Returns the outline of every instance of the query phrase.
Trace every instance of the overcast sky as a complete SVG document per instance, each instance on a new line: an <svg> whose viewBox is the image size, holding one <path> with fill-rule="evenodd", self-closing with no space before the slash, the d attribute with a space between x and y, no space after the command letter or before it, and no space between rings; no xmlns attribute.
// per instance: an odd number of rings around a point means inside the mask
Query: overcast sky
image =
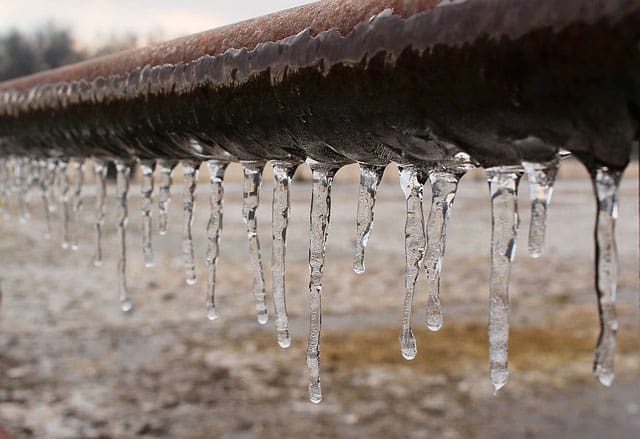
<svg viewBox="0 0 640 439"><path fill-rule="evenodd" d="M12 28L27 32L49 21L71 28L81 46L93 46L101 44L114 35L123 35L127 33L134 33L144 38L150 35L166 39L197 32L311 2L311 0L98 0L0 0L0 34L5 33Z"/></svg>

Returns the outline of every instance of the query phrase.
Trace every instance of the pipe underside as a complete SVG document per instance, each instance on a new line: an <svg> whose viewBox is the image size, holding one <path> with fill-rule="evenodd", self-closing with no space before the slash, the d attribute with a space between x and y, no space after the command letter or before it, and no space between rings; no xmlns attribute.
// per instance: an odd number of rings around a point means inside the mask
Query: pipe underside
<svg viewBox="0 0 640 439"><path fill-rule="evenodd" d="M460 148L485 167L551 161L561 146L576 154L589 166L623 169L629 159L630 147L640 131L640 0L469 0L461 2L438 2L434 0L328 0L168 42L154 47L124 52L0 84L0 154L59 158L277 160L297 162L309 158L326 163L433 164L444 160L451 148Z"/></svg>

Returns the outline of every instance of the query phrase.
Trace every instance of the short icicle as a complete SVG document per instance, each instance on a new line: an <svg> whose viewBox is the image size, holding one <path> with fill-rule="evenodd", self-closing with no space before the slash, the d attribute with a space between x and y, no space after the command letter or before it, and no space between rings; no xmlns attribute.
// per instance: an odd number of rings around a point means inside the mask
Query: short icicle
<svg viewBox="0 0 640 439"><path fill-rule="evenodd" d="M522 164L526 172L530 190L531 204L531 217L529 231L529 236L528 251L531 257L537 258L542 255L544 245L547 219L547 211L551 198L554 182L557 174L559 162L559 157L549 162L545 163L523 162Z"/></svg>
<svg viewBox="0 0 640 439"><path fill-rule="evenodd" d="M268 321L268 311L266 299L264 276L261 258L259 241L257 233L257 210L259 203L259 195L262 178L262 174L264 167L264 162L258 161L243 161L242 164L244 177L242 215L247 228L247 232L249 243L249 253L251 265L253 272L253 291L258 322L265 325Z"/></svg>
<svg viewBox="0 0 640 439"><path fill-rule="evenodd" d="M132 303L129 296L126 280L126 228L128 216L127 197L129 188L131 168L129 164L120 160L115 162L117 173L117 193L118 209L117 226L120 248L118 267L119 300L122 311L126 313L132 311Z"/></svg>
<svg viewBox="0 0 640 439"><path fill-rule="evenodd" d="M70 223L71 241L71 250L78 250L78 225L81 207L82 207L82 199L81 194L84 177L84 173L83 169L84 159L72 159L70 162L72 168L75 175L72 194L71 212L72 214Z"/></svg>
<svg viewBox="0 0 640 439"><path fill-rule="evenodd" d="M488 332L489 336L490 380L494 388L494 394L506 384L508 379L508 346L510 309L508 291L512 261L515 253L518 226L517 197L518 184L523 172L522 168L518 166L502 166L485 169L490 187L492 221L491 270Z"/></svg>
<svg viewBox="0 0 640 439"><path fill-rule="evenodd" d="M222 230L223 212L223 199L224 191L223 184L224 174L228 164L227 162L215 160L210 160L206 162L209 173L211 186L210 191L210 215L207 227L207 234L208 242L206 262L207 268L206 316L210 320L215 320L218 316L215 303L215 283L217 263L220 250L220 234Z"/></svg>
<svg viewBox="0 0 640 439"><path fill-rule="evenodd" d="M185 280L188 285L193 285L196 283L195 262L192 234L192 229L195 198L195 192L197 184L197 176L199 163L189 160L183 160L181 164L183 168L184 183L183 196L183 252L185 275Z"/></svg>
<svg viewBox="0 0 640 439"><path fill-rule="evenodd" d="M298 165L290 162L274 161L272 164L274 175L272 210L272 289L275 312L275 319L278 345L283 348L288 348L292 342L288 326L288 318L286 305L285 278L287 231L289 220L290 204L289 185Z"/></svg>
<svg viewBox="0 0 640 439"><path fill-rule="evenodd" d="M372 228L374 217L374 210L376 198L377 188L383 175L385 167L383 166L360 164L360 179L358 200L356 234L357 232L356 245L356 254L353 263L353 269L355 273L362 274L366 271L364 261L365 255L365 251Z"/></svg>
<svg viewBox="0 0 640 439"><path fill-rule="evenodd" d="M402 356L407 360L415 359L417 352L416 341L411 328L411 319L412 305L417 280L420 270L420 264L423 259L426 245L422 202L425 179L424 172L412 164L405 166L399 166L401 187L406 197L405 250L406 261L405 284L405 295L400 340L400 348Z"/></svg>
<svg viewBox="0 0 640 439"><path fill-rule="evenodd" d="M321 321L321 302L322 280L325 261L325 256L331 208L331 189L334 176L338 169L307 158L307 162L311 168L313 176L312 197L310 213L310 241L309 256L310 278L309 288L310 296L310 328L306 358L309 375L309 383L308 390L309 398L312 403L321 403L322 395L320 380L320 343Z"/></svg>
<svg viewBox="0 0 640 439"><path fill-rule="evenodd" d="M160 235L165 235L168 230L168 214L171 197L172 173L178 162L170 160L158 160L157 165L160 176L159 180L158 203L159 231Z"/></svg>
<svg viewBox="0 0 640 439"><path fill-rule="evenodd" d="M443 326L443 319L440 301L440 283L441 271L445 253L447 228L459 181L463 174L453 172L448 170L434 171L428 175L432 190L432 199L426 227L426 247L424 259L424 266L428 287L428 296L426 316L426 326L432 331L438 331Z"/></svg>
<svg viewBox="0 0 640 439"><path fill-rule="evenodd" d="M62 207L63 236L61 245L64 250L70 247L69 227L70 215L69 196L68 164L69 164L68 160L63 159L58 162L58 179L59 197Z"/></svg>
<svg viewBox="0 0 640 439"><path fill-rule="evenodd" d="M106 181L108 169L107 161L99 159L93 159L94 179L96 190L95 213L95 246L94 265L99 267L102 263L102 228L104 223L104 219L106 211L105 207L106 191Z"/></svg>
<svg viewBox="0 0 640 439"><path fill-rule="evenodd" d="M615 225L618 214L618 191L622 175L622 171L610 169L604 166L591 170L592 179L594 190L597 200L597 214L595 232L596 256L596 286L600 323L600 332L596 348L593 372L598 381L603 385L608 387L612 384L614 377L614 361L618 323L615 305L617 284L617 266L618 260L615 236Z"/></svg>
<svg viewBox="0 0 640 439"><path fill-rule="evenodd" d="M143 252L144 262L146 267L153 267L154 261L152 246L152 196L154 185L153 175L155 167L155 160L140 160L140 166L142 177L141 189L142 201L141 211L142 225L142 230Z"/></svg>

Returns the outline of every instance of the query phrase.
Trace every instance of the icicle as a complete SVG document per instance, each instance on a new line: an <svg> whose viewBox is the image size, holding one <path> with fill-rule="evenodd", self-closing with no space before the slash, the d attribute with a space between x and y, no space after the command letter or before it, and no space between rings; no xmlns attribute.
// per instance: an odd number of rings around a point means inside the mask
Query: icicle
<svg viewBox="0 0 640 439"><path fill-rule="evenodd" d="M255 300L257 319L260 324L266 324L268 321L268 312L266 299L264 277L260 251L260 246L257 231L257 210L259 203L259 195L262 178L262 172L264 168L264 162L254 161L241 162L243 167L244 178L242 215L247 228L247 232L249 243L249 252L253 274L253 292Z"/></svg>
<svg viewBox="0 0 640 439"><path fill-rule="evenodd" d="M99 267L102 263L102 246L101 242L102 234L102 228L104 223L104 219L106 211L105 207L106 189L106 181L108 169L108 166L106 161L99 159L94 159L93 162L96 191L95 218L95 246L94 265Z"/></svg>
<svg viewBox="0 0 640 439"><path fill-rule="evenodd" d="M63 159L58 162L58 176L59 196L62 206L63 234L61 246L65 249L69 248L70 243L69 238L69 219L70 215L69 198L69 184L67 172L68 170L68 161Z"/></svg>
<svg viewBox="0 0 640 439"><path fill-rule="evenodd" d="M558 169L559 158L546 163L523 162L522 164L526 172L530 188L531 206L531 218L529 232L529 240L528 249L530 256L536 258L541 256L544 245L548 206L552 195L553 186Z"/></svg>
<svg viewBox="0 0 640 439"><path fill-rule="evenodd" d="M334 176L337 171L337 167L330 167L307 158L307 162L311 168L313 177L312 200L310 214L310 245L309 254L310 282L309 286L310 294L310 328L307 351L307 365L309 373L309 383L308 390L310 402L319 403L322 399L320 380L320 347L321 315L321 302L322 280L325 258L326 245L330 221L331 201L331 188Z"/></svg>
<svg viewBox="0 0 640 439"><path fill-rule="evenodd" d="M508 354L509 320L510 309L509 305L508 290L511 267L516 247L517 232L519 220L517 210L517 187L523 172L522 168L515 166L492 167L486 170L491 196L492 228L492 261L490 287L489 316L489 336L490 378L495 393L507 383L508 377Z"/></svg>
<svg viewBox="0 0 640 439"><path fill-rule="evenodd" d="M53 191L55 186L56 178L56 172L58 168L58 160L54 159L47 159L47 176L48 180L46 184L46 195L48 206L49 213L56 212L56 206L55 201L53 195Z"/></svg>
<svg viewBox="0 0 640 439"><path fill-rule="evenodd" d="M70 162L75 174L75 178L72 195L72 215L70 223L71 225L71 246L72 250L78 250L78 221L82 203L81 193L84 176L83 167L84 159L72 159Z"/></svg>
<svg viewBox="0 0 640 439"><path fill-rule="evenodd" d="M446 170L433 172L429 175L432 191L432 199L426 227L426 247L424 261L424 267L428 285L428 296L426 318L427 327L432 331L438 331L443 326L443 318L440 303L440 276L445 253L447 228L459 181L462 175Z"/></svg>
<svg viewBox="0 0 640 439"><path fill-rule="evenodd" d="M176 161L162 160L158 160L157 164L160 175L158 199L159 213L159 231L161 235L166 235L168 228L168 211L171 198L172 173L177 163Z"/></svg>
<svg viewBox="0 0 640 439"><path fill-rule="evenodd" d="M128 163L117 161L115 163L117 171L117 197L119 210L117 221L117 227L120 246L120 255L118 265L119 298L122 311L126 313L132 311L132 305L127 288L126 279L126 228L128 216L127 198L129 187L129 181L131 169Z"/></svg>
<svg viewBox="0 0 640 439"><path fill-rule="evenodd" d="M272 210L272 290L274 302L277 337L278 344L283 348L288 348L292 342L288 326L288 318L286 306L285 283L285 263L290 204L289 187L293 176L298 165L290 162L273 161L272 164L274 175Z"/></svg>
<svg viewBox="0 0 640 439"><path fill-rule="evenodd" d="M220 247L220 234L222 230L223 212L223 196L224 192L223 183L224 174L228 164L229 163L215 160L207 161L207 166L209 173L211 186L210 191L210 215L207 227L208 244L206 261L208 269L206 302L207 316L208 320L215 320L218 316L215 304L215 284L216 270Z"/></svg>
<svg viewBox="0 0 640 439"><path fill-rule="evenodd" d="M596 348L594 367L594 374L600 383L606 386L610 386L614 378L614 360L618 323L615 306L617 283L617 250L615 236L615 224L618 214L618 192L622 171L612 170L606 167L600 167L591 171L594 189L597 199L597 213L595 233L596 247L596 285L600 322L600 333Z"/></svg>
<svg viewBox="0 0 640 439"><path fill-rule="evenodd" d="M405 248L406 262L405 285L406 290L400 339L400 347L402 356L408 360L414 359L417 353L416 341L411 328L411 311L415 288L420 269L420 264L424 256L426 243L425 238L423 210L422 206L424 177L422 171L412 165L399 167L401 187L406 197L407 209L405 228Z"/></svg>
<svg viewBox="0 0 640 439"><path fill-rule="evenodd" d="M360 164L360 181L357 214L357 227L356 254L353 263L353 270L358 274L363 274L365 271L364 259L366 246L372 229L374 217L374 209L376 197L377 187L382 177L385 167L383 166Z"/></svg>
<svg viewBox="0 0 640 439"><path fill-rule="evenodd" d="M155 161L151 160L141 160L140 165L142 176L141 192L142 196L142 205L141 209L142 223L143 255L146 268L154 266L154 260L152 246L152 196L154 184L153 177L155 166Z"/></svg>
<svg viewBox="0 0 640 439"><path fill-rule="evenodd" d="M37 161L38 171L38 182L40 190L44 216L45 226L44 238L48 240L51 236L50 212L48 194L49 174L49 170L47 160L42 159Z"/></svg>
<svg viewBox="0 0 640 439"><path fill-rule="evenodd" d="M7 158L0 158L0 213L7 215L7 201L8 185L7 162Z"/></svg>
<svg viewBox="0 0 640 439"><path fill-rule="evenodd" d="M196 283L195 262L192 234L192 228L195 198L194 197L197 183L198 163L190 160L185 160L181 162L183 169L184 182L183 201L183 212L184 216L183 231L183 251L185 274L185 280L188 285L193 285Z"/></svg>
<svg viewBox="0 0 640 439"><path fill-rule="evenodd" d="M18 201L19 211L19 219L21 223L26 223L29 218L28 202L27 195L29 187L29 180L30 163L29 159L21 157L16 159L14 163L14 182L16 189L16 193Z"/></svg>

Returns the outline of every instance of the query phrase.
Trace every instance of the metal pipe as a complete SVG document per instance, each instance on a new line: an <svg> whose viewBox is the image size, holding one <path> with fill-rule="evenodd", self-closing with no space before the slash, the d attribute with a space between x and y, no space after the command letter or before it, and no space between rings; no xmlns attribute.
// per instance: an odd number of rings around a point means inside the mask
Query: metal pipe
<svg viewBox="0 0 640 439"><path fill-rule="evenodd" d="M622 169L629 159L630 144L640 133L640 0L478 0L456 1L416 0L327 0L138 50L132 50L6 82L0 84L0 154L112 158L218 158L244 160L301 160L307 157L326 162L436 162L443 159L452 144L469 153L484 166L508 165L528 161L547 161L562 146L590 163Z"/></svg>

